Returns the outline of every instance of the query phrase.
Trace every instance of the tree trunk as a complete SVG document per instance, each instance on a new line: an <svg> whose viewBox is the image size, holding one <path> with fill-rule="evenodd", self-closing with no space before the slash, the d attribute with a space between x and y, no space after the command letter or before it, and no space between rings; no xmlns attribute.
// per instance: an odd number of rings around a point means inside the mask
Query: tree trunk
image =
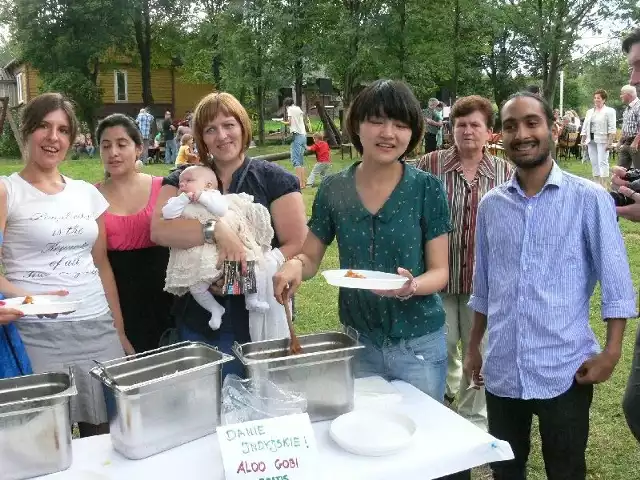
<svg viewBox="0 0 640 480"><path fill-rule="evenodd" d="M149 106L153 104L153 99L151 85L151 31L149 5L149 0L141 0L134 14L134 26L136 41L141 63L142 96L144 105Z"/></svg>
<svg viewBox="0 0 640 480"><path fill-rule="evenodd" d="M302 108L303 82L303 59L299 56L295 59L294 64L295 90L296 100L297 104ZM301 55L300 50L299 55Z"/></svg>
<svg viewBox="0 0 640 480"><path fill-rule="evenodd" d="M223 86L222 85L222 78L221 71L222 61L222 57L220 53L216 52L213 57L212 62L212 71L214 83L216 90L221 91Z"/></svg>
<svg viewBox="0 0 640 480"><path fill-rule="evenodd" d="M264 145L265 141L264 108L264 87L261 81L254 90L255 94L255 107L257 112L258 118L258 136L260 145Z"/></svg>
<svg viewBox="0 0 640 480"><path fill-rule="evenodd" d="M399 57L400 76L403 81L407 80L406 79L407 71L407 37L406 39L407 31L407 9L406 0L400 0L399 8L400 20L400 32Z"/></svg>
<svg viewBox="0 0 640 480"><path fill-rule="evenodd" d="M459 48L460 26L460 0L455 0L454 17L454 30L453 53L453 71L451 85L451 101L455 102L457 95L457 91L459 72Z"/></svg>
<svg viewBox="0 0 640 480"><path fill-rule="evenodd" d="M95 109L90 111L86 112L86 121L88 125L93 141L93 145L96 145L96 139L92 137L95 135L96 123L96 113ZM100 63L99 58L95 57L92 62L92 69L90 73L90 78L93 84L97 85L100 68Z"/></svg>
<svg viewBox="0 0 640 480"><path fill-rule="evenodd" d="M302 108L303 88L304 62L304 41L306 36L305 27L305 20L302 16L304 12L304 7L301 0L295 0L292 4L294 8L293 13L293 26L295 51L294 68L294 86L297 104Z"/></svg>

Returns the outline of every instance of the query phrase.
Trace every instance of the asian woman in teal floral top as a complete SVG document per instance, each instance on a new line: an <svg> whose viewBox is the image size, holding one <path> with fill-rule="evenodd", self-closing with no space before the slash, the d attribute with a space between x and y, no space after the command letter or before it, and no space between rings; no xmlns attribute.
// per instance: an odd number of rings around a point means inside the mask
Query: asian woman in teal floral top
<svg viewBox="0 0 640 480"><path fill-rule="evenodd" d="M448 205L443 185L437 178L402 161L420 142L424 129L424 121L419 103L405 83L380 79L364 89L354 100L346 119L348 133L362 160L323 181L317 193L302 253L287 261L274 278L274 292L281 303L296 291L302 281L313 277L317 272L328 245L337 238L341 268L372 270L399 274L408 278L403 287L392 291L373 291L341 288L339 298L340 322L356 329L365 348L356 356L355 368L357 377L379 375L389 380L398 379L408 382L439 401L444 399L447 359L443 306L437 292L444 288L448 280L448 233L451 229Z"/></svg>

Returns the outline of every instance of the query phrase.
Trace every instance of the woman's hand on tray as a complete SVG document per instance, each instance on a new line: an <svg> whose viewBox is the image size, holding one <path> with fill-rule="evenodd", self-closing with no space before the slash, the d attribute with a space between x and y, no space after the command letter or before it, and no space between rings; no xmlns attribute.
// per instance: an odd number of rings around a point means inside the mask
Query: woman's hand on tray
<svg viewBox="0 0 640 480"><path fill-rule="evenodd" d="M413 296L417 289L417 285L413 276L409 270L399 267L397 270L397 274L407 278L407 280L402 287L397 289L391 290L372 290L375 294L386 297L395 297L401 300L405 300Z"/></svg>
<svg viewBox="0 0 640 480"><path fill-rule="evenodd" d="M273 278L274 294L277 301L283 305L290 300L302 283L302 273L303 265L301 261L295 260L290 260L285 262L279 271L275 274Z"/></svg>

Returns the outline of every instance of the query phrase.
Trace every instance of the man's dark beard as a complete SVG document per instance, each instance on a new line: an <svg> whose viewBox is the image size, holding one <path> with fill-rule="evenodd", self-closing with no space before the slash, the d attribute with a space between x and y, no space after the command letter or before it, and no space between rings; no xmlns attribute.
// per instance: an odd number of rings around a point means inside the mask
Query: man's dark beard
<svg viewBox="0 0 640 480"><path fill-rule="evenodd" d="M517 167L526 170L533 169L545 163L550 155L550 146L553 139L551 133L549 133L548 142L546 151L541 152L541 154L532 161L524 162L520 162L515 159L510 159Z"/></svg>
<svg viewBox="0 0 640 480"><path fill-rule="evenodd" d="M548 158L550 154L550 149L548 149L542 153L532 161L519 162L518 160L512 159L512 161L517 167L525 170L537 168L539 166L545 163Z"/></svg>

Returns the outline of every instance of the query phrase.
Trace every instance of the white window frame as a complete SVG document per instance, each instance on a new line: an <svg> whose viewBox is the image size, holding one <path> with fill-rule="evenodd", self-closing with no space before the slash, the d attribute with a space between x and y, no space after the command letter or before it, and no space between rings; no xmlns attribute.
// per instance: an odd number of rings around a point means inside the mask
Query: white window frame
<svg viewBox="0 0 640 480"><path fill-rule="evenodd" d="M24 76L24 72L20 72L15 75L16 82L16 87L17 103L20 104L25 103L26 99L25 98L23 87L23 83L22 83Z"/></svg>
<svg viewBox="0 0 640 480"><path fill-rule="evenodd" d="M128 74L127 70L114 70L114 99L116 103L123 103L128 102ZM125 100L119 99L118 90L118 74L123 74L124 76L125 91L124 94Z"/></svg>

